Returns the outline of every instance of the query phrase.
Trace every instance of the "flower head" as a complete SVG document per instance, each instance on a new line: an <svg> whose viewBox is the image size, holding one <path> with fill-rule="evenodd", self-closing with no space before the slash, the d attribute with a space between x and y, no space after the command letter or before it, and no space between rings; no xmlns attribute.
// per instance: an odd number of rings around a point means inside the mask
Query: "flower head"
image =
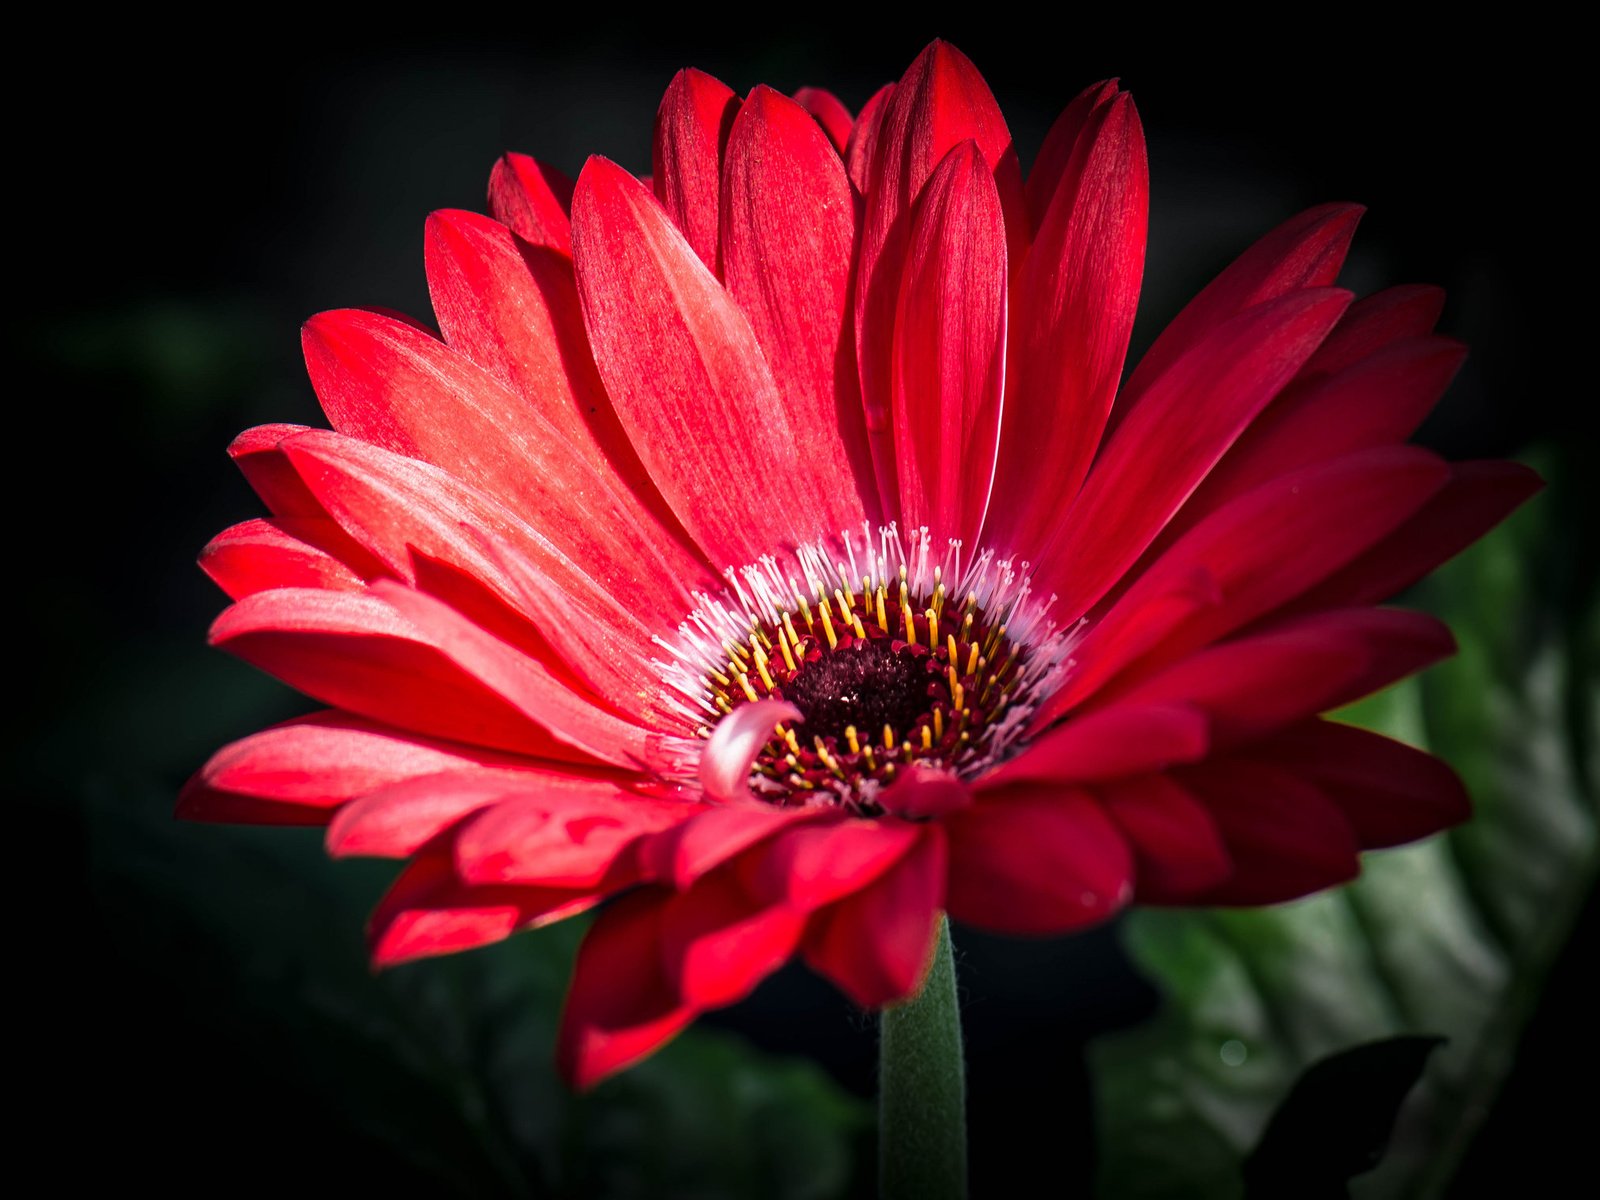
<svg viewBox="0 0 1600 1200"><path fill-rule="evenodd" d="M1509 463L1451 464L1404 442L1444 390L1465 352L1432 332L1442 299L1434 288L1398 287L1358 301L1333 285L1360 210L1333 204L1296 216L1253 246L1183 310L1122 381L1144 256L1147 180L1142 127L1129 95L1104 82L1067 106L1024 181L1003 117L971 62L937 42L854 118L827 92L736 94L704 74L680 72L661 103L649 182L594 157L573 184L534 160L509 154L493 169L488 216L441 211L427 222L426 269L439 331L374 310L323 313L304 327L306 363L332 430L270 425L241 434L231 452L272 514L220 534L201 562L233 599L211 640L331 707L224 747L185 788L180 811L197 819L326 825L329 852L408 860L372 921L373 956L382 964L472 947L602 904L576 964L559 1046L568 1077L585 1085L647 1054L705 1009L734 1002L796 954L869 1008L904 999L918 987L940 911L1001 933L1060 934L1102 921L1127 903L1273 903L1351 878L1361 850L1425 836L1465 817L1468 801L1450 769L1419 751L1318 716L1450 652L1449 632L1427 615L1375 606L1474 539L1537 489L1532 473Z"/></svg>

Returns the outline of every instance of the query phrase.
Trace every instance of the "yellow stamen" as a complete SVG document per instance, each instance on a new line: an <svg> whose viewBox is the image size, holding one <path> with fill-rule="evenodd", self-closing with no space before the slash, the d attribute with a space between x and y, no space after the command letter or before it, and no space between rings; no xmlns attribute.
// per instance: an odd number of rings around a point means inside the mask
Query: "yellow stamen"
<svg viewBox="0 0 1600 1200"><path fill-rule="evenodd" d="M937 740L942 743L944 739L944 723L942 710L936 706L933 711L934 735Z"/></svg>
<svg viewBox="0 0 1600 1200"><path fill-rule="evenodd" d="M793 625L790 612L784 611L782 618L784 629L788 636L788 639L796 649L800 649L800 639Z"/></svg>
<svg viewBox="0 0 1600 1200"><path fill-rule="evenodd" d="M920 727L922 748L925 752L932 749L932 732L928 725L925 724Z"/></svg>
<svg viewBox="0 0 1600 1200"><path fill-rule="evenodd" d="M765 688L769 693L776 688L768 669L768 656L757 647L755 654L756 666Z"/></svg>
<svg viewBox="0 0 1600 1200"><path fill-rule="evenodd" d="M820 607L820 615L824 631L830 650L837 648L838 641L830 616L830 610L825 600Z"/></svg>
<svg viewBox="0 0 1600 1200"><path fill-rule="evenodd" d="M876 590L875 594L877 623L882 631L887 634L890 630L886 610L886 597L884 588L880 585Z"/></svg>
<svg viewBox="0 0 1600 1200"><path fill-rule="evenodd" d="M928 623L928 645L931 651L937 649L938 617L933 609L929 608L924 615Z"/></svg>
<svg viewBox="0 0 1600 1200"><path fill-rule="evenodd" d="M955 681L952 688L952 698L955 709L965 715L965 704L964 689L959 681Z"/></svg>
<svg viewBox="0 0 1600 1200"><path fill-rule="evenodd" d="M884 749L891 750L895 747L896 741L891 724L886 723L883 728Z"/></svg>
<svg viewBox="0 0 1600 1200"><path fill-rule="evenodd" d="M970 647L965 672L966 676L975 676L977 672L980 659L979 646L975 641Z"/></svg>
<svg viewBox="0 0 1600 1200"><path fill-rule="evenodd" d="M952 633L947 636L947 661L952 664L959 662L958 646L955 638Z"/></svg>
<svg viewBox="0 0 1600 1200"><path fill-rule="evenodd" d="M753 702L758 700L758 696L749 680L748 676L741 671L738 675L738 681L748 700Z"/></svg>
<svg viewBox="0 0 1600 1200"><path fill-rule="evenodd" d="M845 731L846 738L852 754L859 755L861 752L861 745L859 741L858 732L854 725L848 725Z"/></svg>
<svg viewBox="0 0 1600 1200"><path fill-rule="evenodd" d="M852 611L850 617L852 628L857 638L862 641L867 641L867 635L862 622L859 616Z"/></svg>

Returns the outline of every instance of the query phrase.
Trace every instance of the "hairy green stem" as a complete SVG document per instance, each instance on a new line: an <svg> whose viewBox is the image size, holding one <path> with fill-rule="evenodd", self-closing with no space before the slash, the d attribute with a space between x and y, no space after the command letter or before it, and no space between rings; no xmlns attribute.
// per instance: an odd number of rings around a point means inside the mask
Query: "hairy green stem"
<svg viewBox="0 0 1600 1200"><path fill-rule="evenodd" d="M883 1011L880 1046L880 1195L883 1200L962 1200L967 1194L967 1157L963 1050L948 919L941 916L932 965L919 995L903 1004Z"/></svg>

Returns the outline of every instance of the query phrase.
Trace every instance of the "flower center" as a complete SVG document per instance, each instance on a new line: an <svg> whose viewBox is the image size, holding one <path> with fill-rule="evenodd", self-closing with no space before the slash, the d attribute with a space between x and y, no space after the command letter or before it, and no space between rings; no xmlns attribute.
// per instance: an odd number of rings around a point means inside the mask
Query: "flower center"
<svg viewBox="0 0 1600 1200"><path fill-rule="evenodd" d="M1033 600L1024 570L985 551L962 570L960 543L952 542L941 562L934 562L926 529L912 535L908 549L892 525L875 539L843 537L843 562L821 545L803 546L795 555L796 572L785 572L775 557L728 575L731 591L721 597L695 596L699 606L681 629L678 646L662 642L677 662L660 666L681 710L696 716L702 731L742 705L764 699L784 700L800 711L801 720L782 724L752 764L751 790L776 805L831 803L868 815L882 810L876 797L914 762L970 777L1014 750L1028 715L1052 686L1073 640L1043 620L1045 604Z"/></svg>

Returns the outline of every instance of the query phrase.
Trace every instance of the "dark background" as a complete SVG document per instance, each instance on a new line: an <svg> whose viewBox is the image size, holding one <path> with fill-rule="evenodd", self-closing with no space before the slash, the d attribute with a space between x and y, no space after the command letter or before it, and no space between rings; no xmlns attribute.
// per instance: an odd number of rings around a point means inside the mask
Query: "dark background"
<svg viewBox="0 0 1600 1200"><path fill-rule="evenodd" d="M1149 140L1153 193L1146 282L1135 351L1231 256L1278 221L1315 202L1348 198L1370 206L1343 281L1359 292L1396 282L1438 282L1451 294L1440 329L1471 344L1471 360L1420 439L1456 458L1514 454L1534 442L1583 438L1552 282L1573 264L1564 112L1507 31L1450 44L1340 17L1313 31L1160 28L1155 17L1070 25L1058 34L976 23L863 31L863 12L834 10L804 29L758 29L687 11L675 28L645 28L618 14L597 28L518 33L341 39L317 28L235 34L197 52L149 27L45 61L52 87L13 98L12 276L23 303L8 331L22 384L11 392L15 638L17 804L27 824L10 849L20 869L17 959L31 1017L19 1034L27 1093L48 1139L30 1148L73 1176L148 1181L185 1195L241 1174L260 1187L349 1178L406 1192L405 1163L318 1100L316 1086L275 1059L270 1015L246 1014L181 920L125 883L124 844L88 816L110 802L159 810L214 746L299 710L295 698L203 648L204 627L224 603L191 563L210 535L258 510L222 452L237 430L267 420L321 423L299 361L297 325L320 308L371 304L428 316L421 257L422 219L436 207L481 208L489 166L504 148L532 153L575 175L590 151L646 172L655 103L678 66L698 65L734 87L826 85L855 109L938 32L971 56L993 86L1027 164L1060 106L1090 81L1117 74L1137 98ZM1042 1163L1086 1178L1093 1145L1080 1045L1091 1034L1139 1019L1156 1002L1105 932L1058 944L963 938L977 1180L995 1182ZM1511 1084L1468 1161L1474 1189L1518 1174L1535 1145L1544 1171L1579 1162L1577 1111L1549 1097L1578 1054L1592 1081L1594 990L1575 965L1596 946L1593 907L1533 1026ZM793 970L723 1020L775 1050L819 1057L850 1090L871 1095L873 1031L822 985Z"/></svg>

